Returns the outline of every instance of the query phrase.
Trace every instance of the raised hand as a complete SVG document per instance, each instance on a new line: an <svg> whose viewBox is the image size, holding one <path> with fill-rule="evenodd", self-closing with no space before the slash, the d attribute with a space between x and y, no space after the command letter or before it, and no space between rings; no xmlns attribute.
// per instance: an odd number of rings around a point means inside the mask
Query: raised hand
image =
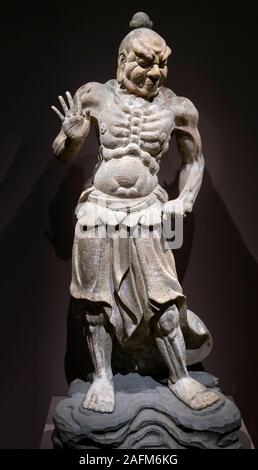
<svg viewBox="0 0 258 470"><path fill-rule="evenodd" d="M87 135L89 131L90 123L90 113L89 109L83 110L82 105L81 99L79 95L77 95L76 104L70 93L67 90L66 95L68 103L68 107L62 95L58 97L61 105L63 109L63 115L55 106L51 106L54 112L55 112L62 122L62 126L63 130L69 139L73 140L84 140Z"/></svg>

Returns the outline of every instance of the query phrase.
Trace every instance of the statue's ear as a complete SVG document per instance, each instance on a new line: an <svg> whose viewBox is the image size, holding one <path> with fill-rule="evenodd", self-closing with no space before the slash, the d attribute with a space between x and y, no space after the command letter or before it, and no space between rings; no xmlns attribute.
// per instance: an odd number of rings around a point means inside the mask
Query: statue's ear
<svg viewBox="0 0 258 470"><path fill-rule="evenodd" d="M126 57L124 53L122 52L121 52L118 57L118 62L117 75L117 79L119 83L121 83L123 79L123 72L126 61Z"/></svg>
<svg viewBox="0 0 258 470"><path fill-rule="evenodd" d="M121 52L119 55L118 60L118 67L121 67L123 69L126 62L126 57L124 53L125 52Z"/></svg>

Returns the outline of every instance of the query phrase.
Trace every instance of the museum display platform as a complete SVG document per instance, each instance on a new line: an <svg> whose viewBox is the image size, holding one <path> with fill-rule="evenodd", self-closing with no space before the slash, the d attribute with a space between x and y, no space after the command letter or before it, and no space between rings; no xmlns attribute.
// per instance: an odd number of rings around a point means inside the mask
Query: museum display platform
<svg viewBox="0 0 258 470"><path fill-rule="evenodd" d="M71 383L67 397L52 397L40 447L41 449L62 448L97 449L104 447L126 449L143 449L147 448L166 449L198 448L209 449L250 449L254 448L251 438L241 418L240 413L232 398L224 396L218 387L218 379L205 372L190 372L191 376L204 384L207 388L216 390L220 395L221 399L218 403L200 412L191 410L175 397L166 386L150 377L137 374L115 375L114 380L116 392L116 406L114 412L110 414L96 413L82 408L81 403L91 383L77 379Z"/></svg>

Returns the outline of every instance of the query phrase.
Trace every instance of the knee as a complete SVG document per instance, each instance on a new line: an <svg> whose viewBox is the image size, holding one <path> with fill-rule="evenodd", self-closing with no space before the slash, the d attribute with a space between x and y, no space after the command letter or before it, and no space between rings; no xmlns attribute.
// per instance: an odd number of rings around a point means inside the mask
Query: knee
<svg viewBox="0 0 258 470"><path fill-rule="evenodd" d="M173 332L179 325L179 313L177 307L173 305L167 308L161 315L158 321L157 322L156 327L158 335L163 336L167 336Z"/></svg>

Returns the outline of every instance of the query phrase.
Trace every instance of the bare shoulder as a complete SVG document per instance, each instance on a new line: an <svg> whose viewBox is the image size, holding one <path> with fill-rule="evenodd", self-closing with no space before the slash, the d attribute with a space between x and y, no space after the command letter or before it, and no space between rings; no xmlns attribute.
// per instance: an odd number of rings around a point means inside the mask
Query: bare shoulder
<svg viewBox="0 0 258 470"><path fill-rule="evenodd" d="M104 101L107 94L106 85L98 82L89 82L78 89L75 95L76 96L80 96L82 103L83 107L89 107L89 108L97 106L98 107Z"/></svg>
<svg viewBox="0 0 258 470"><path fill-rule="evenodd" d="M174 95L173 100L173 104L175 111L175 116L176 124L180 126L189 124L196 125L197 125L199 119L199 115L198 111L193 103L187 98Z"/></svg>

